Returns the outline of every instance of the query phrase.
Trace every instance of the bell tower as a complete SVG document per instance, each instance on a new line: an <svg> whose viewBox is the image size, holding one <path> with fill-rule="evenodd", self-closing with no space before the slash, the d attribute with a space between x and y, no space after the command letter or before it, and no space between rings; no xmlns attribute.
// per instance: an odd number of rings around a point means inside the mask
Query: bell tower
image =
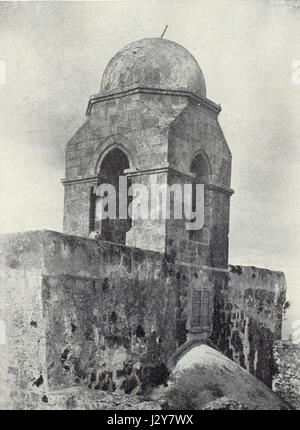
<svg viewBox="0 0 300 430"><path fill-rule="evenodd" d="M226 268L228 263L228 245L230 197L233 192L230 187L231 169L231 154L218 121L220 107L206 97L206 88L203 74L194 57L184 48L175 42L158 38L138 40L125 47L112 58L104 72L99 94L91 97L87 111L87 120L67 145L66 160L64 218L64 233L87 236L93 231L99 231L101 239L165 253L169 259L202 266ZM121 191L126 194L133 187L149 190L147 207L148 217L141 217L133 203L135 196L128 195L126 203L132 209L129 217L125 219L117 215L116 219L99 220L99 199L97 188L104 183L113 185L116 192L116 213L125 200L120 201ZM192 210L201 204L203 209L203 225L197 230L188 230L186 217L176 217L174 202L178 204L178 195L174 192L168 192L168 188L179 185L183 191L186 184L191 191ZM155 184L161 187L161 194L170 204L170 217L151 217L149 212L153 209L152 190ZM126 185L120 190L119 176L126 177ZM202 185L203 195L197 195L196 189L197 184Z"/></svg>

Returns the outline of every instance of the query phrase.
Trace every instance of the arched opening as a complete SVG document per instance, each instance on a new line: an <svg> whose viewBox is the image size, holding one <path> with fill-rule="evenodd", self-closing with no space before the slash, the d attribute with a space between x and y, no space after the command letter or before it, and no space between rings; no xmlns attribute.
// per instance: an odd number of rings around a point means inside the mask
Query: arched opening
<svg viewBox="0 0 300 430"><path fill-rule="evenodd" d="M209 162L205 154L201 152L196 155L193 159L191 164L190 171L195 175L194 177L192 189L192 208L194 212L197 204L196 197L196 184L204 184L204 225L202 229L196 230L190 230L190 240L205 243L203 242L207 242L208 229L209 223L209 196L208 191L206 186L209 182L210 178L210 167Z"/></svg>
<svg viewBox="0 0 300 430"><path fill-rule="evenodd" d="M116 217L112 219L101 219L100 213L102 205L101 196L95 196L94 209L94 214L93 230L99 233L101 239L117 243L126 244L126 232L130 230L131 226L131 218L128 217L128 212L126 212L127 216L127 219L121 218L119 213L120 203L120 194L126 203L126 208L128 208L129 200L127 191L131 184L129 180L127 180L127 186L123 189L120 190L120 176L124 176L124 170L130 167L128 158L122 150L118 148L113 148L103 159L99 169L98 178L99 176L97 187L101 184L109 184L113 186L115 190L116 204Z"/></svg>
<svg viewBox="0 0 300 430"><path fill-rule="evenodd" d="M117 148L112 148L106 155L103 159L100 168L100 175L102 175L116 179L117 178L124 173L124 170L129 168L129 161L126 155L121 149Z"/></svg>
<svg viewBox="0 0 300 430"><path fill-rule="evenodd" d="M202 184L208 183L209 180L210 170L209 162L204 154L204 153L201 152L196 155L193 159L191 165L190 171L196 175L195 179L198 180L198 183L204 183Z"/></svg>

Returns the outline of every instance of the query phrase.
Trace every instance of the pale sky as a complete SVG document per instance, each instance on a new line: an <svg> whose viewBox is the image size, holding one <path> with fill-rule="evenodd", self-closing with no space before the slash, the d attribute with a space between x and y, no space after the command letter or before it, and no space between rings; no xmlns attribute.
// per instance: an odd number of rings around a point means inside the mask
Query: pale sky
<svg viewBox="0 0 300 430"><path fill-rule="evenodd" d="M288 299L292 302L286 333L293 320L300 320L299 266L300 244L300 217L299 188L300 178L299 147L300 125L300 85L292 82L292 63L300 58L300 7L295 7L295 1L247 0L189 0L72 2L0 2L0 72L4 61L6 70L4 83L0 84L0 233L41 229L62 230L63 190L60 179L64 177L64 153L66 143L83 123L89 97L99 91L102 74L110 58L125 45L137 39L160 36L167 23L168 27L165 37L181 44L195 56L204 73L208 98L222 105L220 122L233 156L232 187L236 192L231 201L230 250L230 263L263 267L285 271L288 285Z"/></svg>

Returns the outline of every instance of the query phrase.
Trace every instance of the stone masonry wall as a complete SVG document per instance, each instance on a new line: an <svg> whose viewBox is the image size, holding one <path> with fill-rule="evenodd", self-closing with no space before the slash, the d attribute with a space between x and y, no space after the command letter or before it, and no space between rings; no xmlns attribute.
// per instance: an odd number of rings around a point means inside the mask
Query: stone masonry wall
<svg viewBox="0 0 300 430"><path fill-rule="evenodd" d="M185 343L188 323L188 293L189 279L192 270L200 284L203 276L199 268L182 267L166 260L161 254L103 242L98 245L92 240L46 231L1 236L1 256L0 260L1 284L1 319L6 323L6 343L2 346L1 362L2 380L0 398L1 407L17 408L21 405L31 405L41 399L47 400L51 391L61 388L84 385L94 389L113 391L118 388L128 393L140 392L146 388L165 382L168 376L167 360L180 344Z"/></svg>
<svg viewBox="0 0 300 430"><path fill-rule="evenodd" d="M212 338L215 344L228 355L246 367L266 382L270 374L268 357L270 341L279 337L281 303L284 297L285 287L283 274L252 268L231 268L231 272L204 269L195 265L178 263L169 256L154 252L103 242L47 231L3 235L0 239L0 272L1 276L0 299L0 318L6 327L6 343L1 345L1 375L4 382L0 387L0 406L17 408L21 405L31 405L39 400L46 402L53 390L84 386L94 390L114 391L119 389L126 393L135 394L167 381L168 373L167 362L179 347L189 340L189 332L196 336L201 334L191 326L193 291L204 289L209 293L211 302L215 293Z"/></svg>
<svg viewBox="0 0 300 430"><path fill-rule="evenodd" d="M272 374L274 370L272 355L273 342L281 338L282 311L286 296L286 284L284 274L280 272L275 272L265 269L260 269L255 267L229 266L229 273L225 278L222 273L214 278L214 305L213 328L211 339L224 353L271 387L272 382Z"/></svg>
<svg viewBox="0 0 300 430"><path fill-rule="evenodd" d="M41 235L37 232L30 232L23 235L15 234L1 237L0 244L0 318L2 330L0 349L0 409L21 408L25 405L42 399L47 382L45 329L42 308L41 279L41 260L42 246ZM9 239L12 246L8 244Z"/></svg>
<svg viewBox="0 0 300 430"><path fill-rule="evenodd" d="M273 355L275 366L275 375L274 373L272 388L278 395L294 408L298 410L300 409L300 345L296 344L291 341L278 341L274 343Z"/></svg>

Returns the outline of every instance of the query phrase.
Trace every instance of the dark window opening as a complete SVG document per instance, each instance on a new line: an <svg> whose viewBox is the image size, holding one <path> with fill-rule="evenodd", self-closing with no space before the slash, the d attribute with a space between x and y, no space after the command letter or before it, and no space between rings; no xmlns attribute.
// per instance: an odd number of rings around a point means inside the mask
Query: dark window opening
<svg viewBox="0 0 300 430"><path fill-rule="evenodd" d="M194 157L193 161L192 161L190 170L195 176L192 185L192 210L195 211L197 202L196 201L196 184L204 184L204 225L202 229L196 230L190 230L189 235L191 240L199 242L206 242L207 238L205 237L209 224L209 202L208 204L209 196L208 191L206 186L209 182L210 170L208 161L203 154L200 153Z"/></svg>
<svg viewBox="0 0 300 430"><path fill-rule="evenodd" d="M100 197L95 195L91 198L91 204L90 229L99 233L101 239L117 243L126 244L126 234L131 228L131 218L127 215L127 219L123 219L119 218L119 208L120 204L119 199L119 177L124 175L124 170L130 167L128 159L124 152L116 148L110 151L104 158L101 164L99 174L98 186L102 183L107 183L114 186L116 194L116 219L102 219L99 216ZM130 202L130 199L127 194L123 197L127 200L127 209ZM126 193L131 185L131 181L127 179L127 188ZM107 204L105 208L105 205L103 210L107 210Z"/></svg>

